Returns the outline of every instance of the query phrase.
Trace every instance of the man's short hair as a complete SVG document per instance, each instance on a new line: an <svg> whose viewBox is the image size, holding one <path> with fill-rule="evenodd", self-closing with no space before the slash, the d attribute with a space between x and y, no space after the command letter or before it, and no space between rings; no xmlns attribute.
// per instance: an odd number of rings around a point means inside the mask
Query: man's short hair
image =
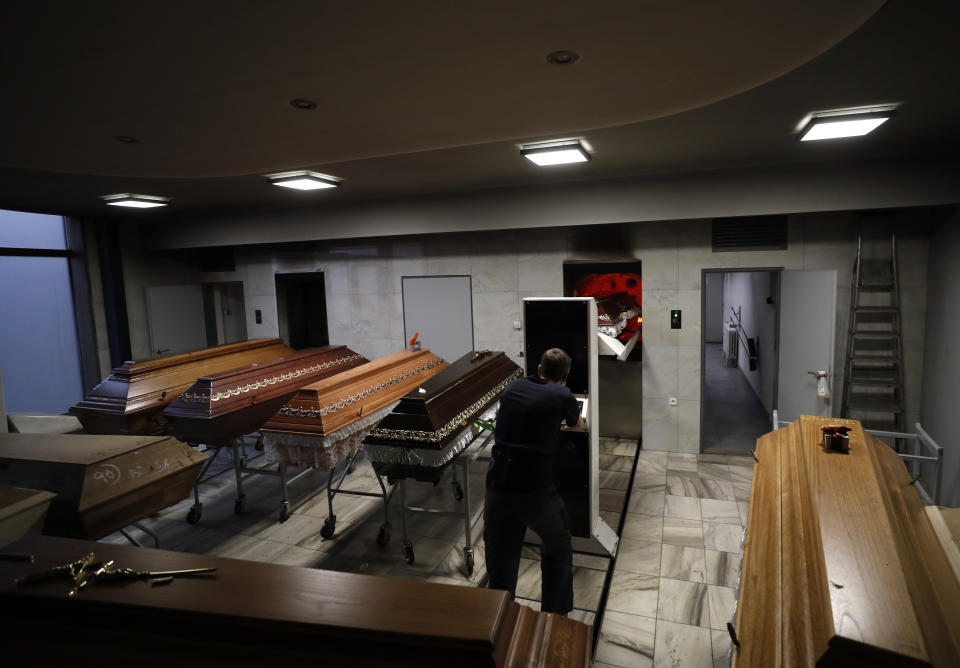
<svg viewBox="0 0 960 668"><path fill-rule="evenodd" d="M541 373L545 379L552 381L561 381L565 379L571 367L572 362L570 357L564 350L557 348L553 348L544 352L540 361Z"/></svg>

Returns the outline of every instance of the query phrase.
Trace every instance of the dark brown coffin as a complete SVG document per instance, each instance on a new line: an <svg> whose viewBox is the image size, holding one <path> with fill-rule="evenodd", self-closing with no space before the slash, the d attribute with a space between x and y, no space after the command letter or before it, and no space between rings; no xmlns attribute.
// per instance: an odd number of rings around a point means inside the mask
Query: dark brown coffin
<svg viewBox="0 0 960 668"><path fill-rule="evenodd" d="M269 455L294 466L308 465L320 469L332 469L340 459L358 449L364 435L372 429L399 398L418 387L449 364L428 350L403 350L303 387L261 428Z"/></svg>
<svg viewBox="0 0 960 668"><path fill-rule="evenodd" d="M195 383L163 411L163 416L171 425L172 431L177 438L192 444L226 445L235 438L257 430L268 420L303 386L334 375L369 361L345 346L322 346L268 361L240 367L196 379Z"/></svg>
<svg viewBox="0 0 960 668"><path fill-rule="evenodd" d="M34 554L37 563L0 561L0 606L5 610L3 659L9 666L118 666L132 663L151 666L261 668L274 665L290 668L310 667L409 668L458 667L523 668L585 668L590 665L592 627L556 614L538 612L514 602L507 591L431 583L417 580L363 575L127 546L30 535L8 547L5 551ZM66 578L17 587L13 580L81 557L92 552L98 562L114 561L116 567L150 571L214 567L215 575L180 578L165 586L152 586L148 580L92 584L71 599L65 596L73 584Z"/></svg>
<svg viewBox="0 0 960 668"><path fill-rule="evenodd" d="M522 376L522 370L502 352L476 351L465 355L402 398L397 406L363 441L378 472L391 478L413 477L426 481L436 481L443 465L419 464L417 451L443 452L455 443L473 423L480 416L497 401L508 383ZM395 448L393 456L387 448Z"/></svg>
<svg viewBox="0 0 960 668"><path fill-rule="evenodd" d="M57 493L52 501L43 530L45 534L82 538L99 539L178 502L188 496L207 456L172 438L164 436L139 436L48 434L0 434L0 483Z"/></svg>
<svg viewBox="0 0 960 668"><path fill-rule="evenodd" d="M294 353L280 338L245 341L147 360L130 362L113 370L110 376L92 390L85 398L70 409L83 425L86 432L94 434L165 434L170 430L160 414L164 408L192 385L197 378L247 364L269 360Z"/></svg>

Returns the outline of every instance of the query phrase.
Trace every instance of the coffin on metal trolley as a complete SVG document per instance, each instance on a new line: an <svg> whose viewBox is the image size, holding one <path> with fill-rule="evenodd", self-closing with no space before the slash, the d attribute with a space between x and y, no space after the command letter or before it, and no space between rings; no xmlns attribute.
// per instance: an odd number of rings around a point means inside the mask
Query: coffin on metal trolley
<svg viewBox="0 0 960 668"><path fill-rule="evenodd" d="M377 474L382 494L340 489L364 436L392 410L398 399L446 367L448 363L427 350L403 350L303 387L261 429L268 460L277 461L280 466L306 466L331 471L327 487L329 513L320 534L326 539L335 532L336 516L333 510L333 498L338 492L351 495L383 497L385 520L377 540L382 545L389 541L389 522L387 516L387 493L382 481ZM343 458L348 458L338 484L334 485L335 465Z"/></svg>
<svg viewBox="0 0 960 668"><path fill-rule="evenodd" d="M51 503L43 530L44 534L91 539L99 539L134 523L180 501L188 495L207 456L173 438L162 436L141 436L50 434L0 434L0 483L57 493Z"/></svg>
<svg viewBox="0 0 960 668"><path fill-rule="evenodd" d="M279 476L281 480L281 519L286 519L289 513L285 468L275 471L247 468L237 441L240 437L257 430L281 408L302 386L366 363L367 359L344 346L323 346L197 378L192 386L165 409L163 414L176 437L190 444L214 446L218 455L221 448L228 445L232 447L237 488L235 511L240 514L245 506L242 486L242 473L259 473ZM203 509L195 487L195 503L187 517L190 524L199 521Z"/></svg>
<svg viewBox="0 0 960 668"><path fill-rule="evenodd" d="M89 434L163 434L169 432L169 426L160 414L163 409L191 386L200 377L244 365L274 359L294 352L278 338L253 340L229 344L146 360L130 362L113 369L111 375L98 385L81 401L69 409L80 421Z"/></svg>
<svg viewBox="0 0 960 668"><path fill-rule="evenodd" d="M438 482L443 472L476 437L480 430L474 423L479 419L493 419L499 398L508 384L522 375L522 370L502 352L483 350L466 354L401 399L397 406L364 440L365 450L378 474L400 482L401 509L404 555L407 563L414 563L413 548L406 535L406 514L405 480L409 478L432 483ZM462 513L429 512L435 515L447 514L464 518L466 538L465 555L468 573L472 570L471 526L469 488L467 483ZM464 492L455 480L455 493L459 499ZM468 481L465 462L463 476Z"/></svg>

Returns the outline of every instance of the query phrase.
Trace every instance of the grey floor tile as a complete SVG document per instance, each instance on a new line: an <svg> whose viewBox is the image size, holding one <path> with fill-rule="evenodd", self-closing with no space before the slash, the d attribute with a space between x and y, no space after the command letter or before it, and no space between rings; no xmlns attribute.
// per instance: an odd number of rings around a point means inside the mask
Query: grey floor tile
<svg viewBox="0 0 960 668"><path fill-rule="evenodd" d="M653 477L657 476L662 477L666 475L668 461L666 457L638 457L636 467L636 474L639 475L641 474Z"/></svg>
<svg viewBox="0 0 960 668"><path fill-rule="evenodd" d="M662 620L658 620L655 646L654 663L655 668L712 668L713 662L711 640L711 635L709 629Z"/></svg>
<svg viewBox="0 0 960 668"><path fill-rule="evenodd" d="M728 587L708 585L708 595L707 593L710 621L710 627L715 630L725 630L727 622L731 621L732 616L735 608L736 602L733 589Z"/></svg>
<svg viewBox="0 0 960 668"><path fill-rule="evenodd" d="M738 508L738 512L741 520L741 524L746 527L748 518L749 508L749 502L737 502Z"/></svg>
<svg viewBox="0 0 960 668"><path fill-rule="evenodd" d="M739 510L736 501L726 501L710 499L701 499L701 518L704 521L741 525L741 520Z"/></svg>
<svg viewBox="0 0 960 668"><path fill-rule="evenodd" d="M721 631L717 630L711 630L711 641L713 660L713 668L728 668L729 664L729 653L731 646L731 642L729 634L726 630Z"/></svg>
<svg viewBox="0 0 960 668"><path fill-rule="evenodd" d="M662 493L666 491L665 483L667 479L667 475L649 474L643 474L639 473L634 476L632 488L634 491L638 491L650 493Z"/></svg>
<svg viewBox="0 0 960 668"><path fill-rule="evenodd" d="M707 549L705 553L706 571L706 582L711 585L718 585L728 587L736 587L742 555L738 553L725 552Z"/></svg>
<svg viewBox="0 0 960 668"><path fill-rule="evenodd" d="M743 527L739 524L735 525L709 522L703 522L703 532L704 546L708 549L729 552L742 552L741 543L743 535Z"/></svg>
<svg viewBox="0 0 960 668"><path fill-rule="evenodd" d="M632 457L613 455L599 454L599 468L603 470L630 473L634 470L634 458Z"/></svg>
<svg viewBox="0 0 960 668"><path fill-rule="evenodd" d="M698 470L698 465L694 455L694 459L677 459L669 458L667 464L667 473L668 475L678 471L695 472ZM677 453L669 453L672 455Z"/></svg>
<svg viewBox="0 0 960 668"><path fill-rule="evenodd" d="M699 478L733 482L729 466L725 464L703 463L698 465L697 471Z"/></svg>
<svg viewBox="0 0 960 668"><path fill-rule="evenodd" d="M618 531L618 526L619 528L621 518L623 513L619 512L600 510L599 514L601 518L614 532Z"/></svg>
<svg viewBox="0 0 960 668"><path fill-rule="evenodd" d="M741 466L729 466L730 476L730 480L735 483L748 484L752 482L753 470L752 466L747 467Z"/></svg>
<svg viewBox="0 0 960 668"><path fill-rule="evenodd" d="M599 481L600 489L608 489L625 491L630 487L630 473L601 470L599 473Z"/></svg>
<svg viewBox="0 0 960 668"><path fill-rule="evenodd" d="M706 567L704 553L702 548L665 544L662 551L660 577L702 583L706 581Z"/></svg>
<svg viewBox="0 0 960 668"><path fill-rule="evenodd" d="M600 454L605 454L629 457L634 457L637 451L637 445L635 441L628 441L617 439L607 439L601 438L599 444Z"/></svg>
<svg viewBox="0 0 960 668"><path fill-rule="evenodd" d="M625 572L615 572L612 577L607 600L606 611L614 611L655 618L657 611L657 603L659 588L659 578L657 577Z"/></svg>
<svg viewBox="0 0 960 668"><path fill-rule="evenodd" d="M595 611L583 610L575 608L567 614L568 618L578 621L588 625L593 626L595 622L598 613Z"/></svg>
<svg viewBox="0 0 960 668"><path fill-rule="evenodd" d="M697 520L701 520L701 507L699 498L665 495L665 516L680 519Z"/></svg>
<svg viewBox="0 0 960 668"><path fill-rule="evenodd" d="M577 567L588 568L605 572L610 567L610 560L608 557L576 552L573 555L573 565Z"/></svg>
<svg viewBox="0 0 960 668"><path fill-rule="evenodd" d="M710 463L729 464L728 460L727 455L713 454L699 454L698 457L698 462L703 463Z"/></svg>
<svg viewBox="0 0 960 668"><path fill-rule="evenodd" d="M648 667L653 665L655 641L656 623L655 619L608 610L604 615L595 653L595 661L625 668L638 667Z"/></svg>
<svg viewBox="0 0 960 668"><path fill-rule="evenodd" d="M622 512L625 504L627 493L621 490L603 489L599 489L599 506L600 510L606 510L616 512Z"/></svg>
<svg viewBox="0 0 960 668"><path fill-rule="evenodd" d="M627 512L657 515L662 515L664 512L664 493L633 491L630 497L627 507Z"/></svg>
<svg viewBox="0 0 960 668"><path fill-rule="evenodd" d="M615 568L617 572L624 571L649 575L660 575L661 543L642 540L635 540L627 538L621 538L619 545Z"/></svg>
<svg viewBox="0 0 960 668"><path fill-rule="evenodd" d="M668 517L664 517L662 535L662 541L667 544L683 545L694 547L704 547L704 538L702 522L695 520L688 520Z"/></svg>
<svg viewBox="0 0 960 668"><path fill-rule="evenodd" d="M752 485L743 483L733 483L735 496L735 500L739 502L749 502L750 498Z"/></svg>
<svg viewBox="0 0 960 668"><path fill-rule="evenodd" d="M660 578L659 597L657 615L658 619L696 626L709 626L709 612L707 598L708 587L706 584L683 581L665 578Z"/></svg>
<svg viewBox="0 0 960 668"><path fill-rule="evenodd" d="M662 541L663 519L663 515L655 515L627 512L623 529L622 538L653 541Z"/></svg>

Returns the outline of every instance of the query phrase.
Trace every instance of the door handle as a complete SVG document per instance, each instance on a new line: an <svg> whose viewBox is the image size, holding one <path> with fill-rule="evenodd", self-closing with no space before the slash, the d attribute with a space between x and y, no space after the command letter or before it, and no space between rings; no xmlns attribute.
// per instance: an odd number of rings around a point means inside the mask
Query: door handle
<svg viewBox="0 0 960 668"><path fill-rule="evenodd" d="M155 351L155 354L160 355L166 352L170 352L171 349L159 349Z"/></svg>

